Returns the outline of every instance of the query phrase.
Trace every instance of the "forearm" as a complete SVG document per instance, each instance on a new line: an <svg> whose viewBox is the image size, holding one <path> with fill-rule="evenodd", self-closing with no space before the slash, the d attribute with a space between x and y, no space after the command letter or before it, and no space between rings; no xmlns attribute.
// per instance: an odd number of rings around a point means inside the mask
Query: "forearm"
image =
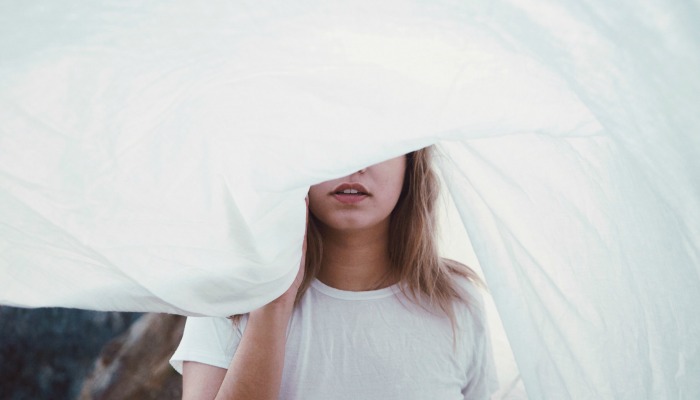
<svg viewBox="0 0 700 400"><path fill-rule="evenodd" d="M219 391L216 397L217 400L231 399L272 400L278 399L284 362L287 326L293 309L293 302L274 302L250 313L243 336Z"/></svg>

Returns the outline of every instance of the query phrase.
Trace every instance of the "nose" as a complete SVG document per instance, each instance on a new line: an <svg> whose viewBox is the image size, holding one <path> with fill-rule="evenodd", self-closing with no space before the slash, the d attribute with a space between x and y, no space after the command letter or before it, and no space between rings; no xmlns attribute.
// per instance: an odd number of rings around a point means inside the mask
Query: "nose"
<svg viewBox="0 0 700 400"><path fill-rule="evenodd" d="M349 179L355 181L353 180L358 180L360 176L364 175L367 170L367 167L365 167L355 172L348 176Z"/></svg>

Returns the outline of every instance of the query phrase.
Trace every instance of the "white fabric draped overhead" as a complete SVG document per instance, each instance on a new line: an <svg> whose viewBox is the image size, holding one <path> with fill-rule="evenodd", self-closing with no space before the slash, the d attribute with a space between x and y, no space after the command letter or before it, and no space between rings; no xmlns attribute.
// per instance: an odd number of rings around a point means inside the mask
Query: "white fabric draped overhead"
<svg viewBox="0 0 700 400"><path fill-rule="evenodd" d="M223 316L251 310L276 297L290 283L299 260L304 227L304 197L309 185L436 142L441 152L437 161L453 202L485 276L531 399L700 399L700 79L700 11L697 4L678 1L563 1L559 0L283 2L53 2L43 0L0 7L0 304L28 307L51 306Z"/></svg>

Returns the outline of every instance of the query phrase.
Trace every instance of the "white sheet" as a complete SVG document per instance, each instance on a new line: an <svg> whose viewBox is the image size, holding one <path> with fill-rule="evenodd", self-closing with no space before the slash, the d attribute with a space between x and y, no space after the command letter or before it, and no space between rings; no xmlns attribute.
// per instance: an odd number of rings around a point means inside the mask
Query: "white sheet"
<svg viewBox="0 0 700 400"><path fill-rule="evenodd" d="M288 285L299 259L304 220L303 197L309 185L432 143L439 143L441 170L478 258L507 332L530 398L700 399L700 146L699 125L700 61L697 5L680 2L573 2L524 0L507 2L395 1L230 3L148 2L91 4L43 1L2 5L0 25L0 303L30 307L50 305L107 310L161 311L193 315L225 315L250 310L277 296Z"/></svg>

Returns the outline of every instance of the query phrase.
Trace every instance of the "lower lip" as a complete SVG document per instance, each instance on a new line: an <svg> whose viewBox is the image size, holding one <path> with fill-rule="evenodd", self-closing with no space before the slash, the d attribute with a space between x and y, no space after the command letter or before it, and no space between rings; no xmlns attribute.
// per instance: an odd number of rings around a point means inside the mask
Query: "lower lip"
<svg viewBox="0 0 700 400"><path fill-rule="evenodd" d="M342 194L333 194L334 198L340 202L346 204L354 204L362 201L368 197L367 195Z"/></svg>

